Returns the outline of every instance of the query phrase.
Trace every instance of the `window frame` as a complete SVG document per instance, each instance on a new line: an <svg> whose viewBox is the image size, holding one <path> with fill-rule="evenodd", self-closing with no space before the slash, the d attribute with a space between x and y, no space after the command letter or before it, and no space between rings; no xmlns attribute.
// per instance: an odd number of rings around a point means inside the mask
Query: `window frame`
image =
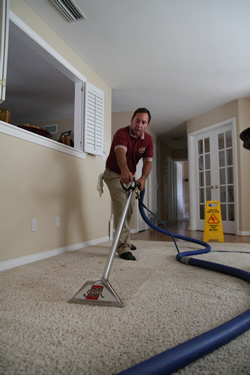
<svg viewBox="0 0 250 375"><path fill-rule="evenodd" d="M35 51L39 50L41 56L51 63L59 70L75 83L74 110L74 148L68 147L67 145L61 144L53 140L45 138L33 133L28 132L13 125L1 122L0 132L7 134L60 151L85 159L87 153L103 156L104 113L104 92L86 81L88 80L68 62L26 24L10 10L9 12L9 20L15 25L26 40L29 39L29 44L33 47ZM89 105L91 105L90 93L95 96L96 100L101 104L98 109L98 104L95 104L95 111L99 111L99 118L95 117L94 124L94 135L95 141L98 137L97 147L96 142L93 148L86 146L86 133L89 128ZM4 130L3 125L7 125Z"/></svg>
<svg viewBox="0 0 250 375"><path fill-rule="evenodd" d="M61 144L57 142L20 129L10 124L12 128L7 126L4 131L1 125L0 129L1 133L9 134L22 139L64 152L78 156L80 155L78 151L82 152L81 158L85 158L86 154L83 152L82 141L82 131L84 119L84 104L83 106L84 95L82 95L84 86L87 81L86 77L84 76L78 71L65 59L17 16L10 9L9 14L9 19L18 29L23 38L28 39L31 46L36 52L38 49L42 57L54 65L53 66L59 70L75 83L74 116L74 135L74 148ZM2 125L7 123L1 122ZM77 150L76 153L72 151Z"/></svg>

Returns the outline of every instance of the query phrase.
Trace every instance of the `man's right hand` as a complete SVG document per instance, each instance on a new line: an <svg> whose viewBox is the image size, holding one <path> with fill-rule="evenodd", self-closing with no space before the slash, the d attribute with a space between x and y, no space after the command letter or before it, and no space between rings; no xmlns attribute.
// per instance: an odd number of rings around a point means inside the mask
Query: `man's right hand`
<svg viewBox="0 0 250 375"><path fill-rule="evenodd" d="M125 171L121 171L121 174L120 179L123 184L130 184L128 183L133 182L133 177L132 173L128 170L123 170Z"/></svg>

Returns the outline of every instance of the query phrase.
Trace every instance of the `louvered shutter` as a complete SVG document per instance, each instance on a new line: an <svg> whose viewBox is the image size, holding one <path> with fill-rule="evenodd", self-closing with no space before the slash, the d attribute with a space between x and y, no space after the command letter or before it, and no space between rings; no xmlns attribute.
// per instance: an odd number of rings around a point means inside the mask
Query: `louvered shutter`
<svg viewBox="0 0 250 375"><path fill-rule="evenodd" d="M87 82L86 81L85 88L86 92L85 99L85 114L84 137L84 152L99 155L103 156L103 143L104 121L104 92Z"/></svg>

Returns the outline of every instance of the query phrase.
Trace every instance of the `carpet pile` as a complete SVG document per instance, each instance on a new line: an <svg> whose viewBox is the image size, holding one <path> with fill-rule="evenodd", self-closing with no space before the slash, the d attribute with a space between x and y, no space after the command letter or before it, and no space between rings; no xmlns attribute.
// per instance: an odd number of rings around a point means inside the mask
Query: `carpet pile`
<svg viewBox="0 0 250 375"><path fill-rule="evenodd" d="M218 326L232 319L248 309L250 300L248 283L233 277L182 264L175 260L176 252L174 244L169 242L133 241L137 248L135 252L137 262L125 261L116 256L110 274L109 281L124 303L125 308L72 304L68 302L87 280L95 281L101 278L110 248L112 242L107 242L97 246L92 246L1 272L0 277L1 292L0 323L0 374L31 375L35 374L90 375L112 375ZM250 371L250 330L221 348L178 371L179 375L191 374L212 375L248 375ZM212 249L228 252L211 252L198 258L242 269L250 272L250 244L211 243ZM197 250L200 246L178 240L179 251Z"/></svg>

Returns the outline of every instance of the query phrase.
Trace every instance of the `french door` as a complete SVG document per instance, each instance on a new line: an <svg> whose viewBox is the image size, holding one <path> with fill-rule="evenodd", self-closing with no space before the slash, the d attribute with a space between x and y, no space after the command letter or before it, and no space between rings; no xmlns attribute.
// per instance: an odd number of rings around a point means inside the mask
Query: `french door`
<svg viewBox="0 0 250 375"><path fill-rule="evenodd" d="M231 122L226 125L210 130L195 137L194 148L195 176L196 184L195 188L196 198L196 206L197 230L204 230L205 211L206 207L206 201L220 201L223 227L224 233L236 233L237 200L236 187L237 183L236 174L236 167L235 144L233 123Z"/></svg>

